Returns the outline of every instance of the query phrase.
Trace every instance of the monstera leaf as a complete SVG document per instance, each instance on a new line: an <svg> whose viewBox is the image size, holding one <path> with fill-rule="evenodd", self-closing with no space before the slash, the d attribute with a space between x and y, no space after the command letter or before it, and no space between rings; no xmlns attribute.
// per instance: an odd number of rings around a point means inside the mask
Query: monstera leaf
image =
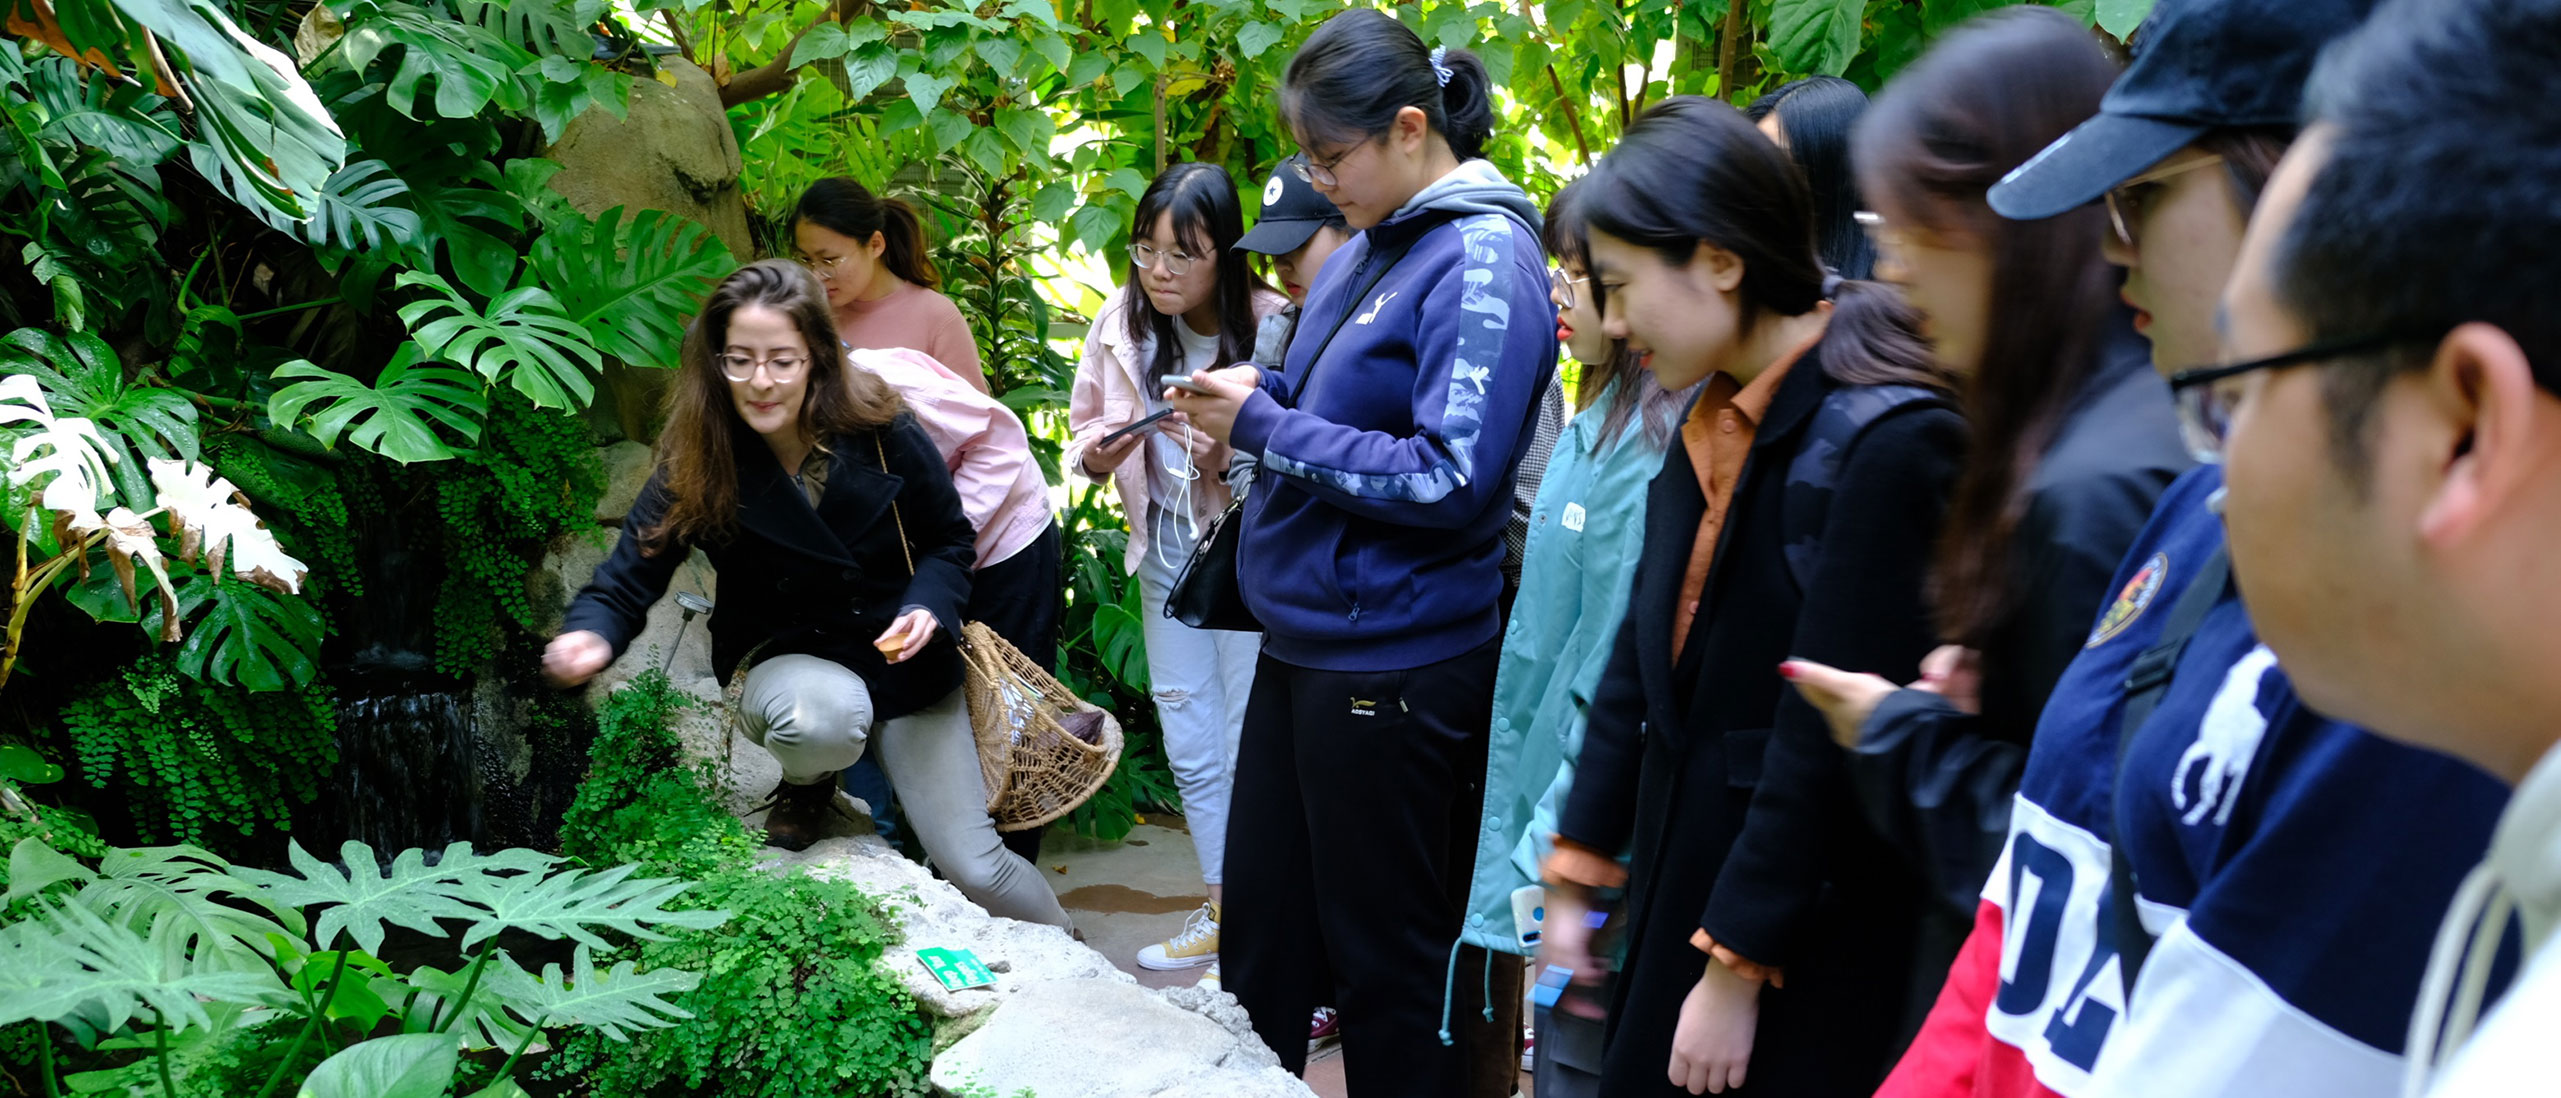
<svg viewBox="0 0 2561 1098"><path fill-rule="evenodd" d="M585 232L553 231L537 241L520 285L548 287L572 322L582 326L598 348L630 365L669 368L677 366L684 324L713 285L737 265L725 247L702 225L657 210L642 211L625 224L620 206L605 212Z"/></svg>
<svg viewBox="0 0 2561 1098"><path fill-rule="evenodd" d="M490 381L508 383L544 408L581 409L594 397L593 373L601 369L601 357L584 327L574 322L548 290L526 285L496 296L483 310L439 276L412 271L399 275L396 285L433 290L438 296L414 302L397 311L426 356L462 365Z"/></svg>
<svg viewBox="0 0 2561 1098"><path fill-rule="evenodd" d="M80 890L73 902L111 920L143 929L151 941L179 949L199 971L265 968L271 935L299 941L305 922L292 908L267 903L254 887L232 876L230 864L207 851L189 846L110 850L101 860L95 878Z"/></svg>
<svg viewBox="0 0 2561 1098"><path fill-rule="evenodd" d="M488 404L476 377L461 370L419 363L424 354L416 343L403 344L372 385L298 360L275 370L277 380L300 379L279 389L269 401L269 416L277 423L301 427L325 445L334 446L342 434L354 445L402 463L451 459L459 451L447 441L445 431L461 437L466 447L477 442Z"/></svg>
<svg viewBox="0 0 2561 1098"><path fill-rule="evenodd" d="M422 220L415 211L388 203L410 190L380 159L353 162L331 176L315 199L313 216L299 227L299 236L316 247L333 247L350 251L404 249L419 239ZM290 222L270 216L269 223L281 231L296 231Z"/></svg>
<svg viewBox="0 0 2561 1098"><path fill-rule="evenodd" d="M334 47L333 57L360 73L377 59L398 52L398 66L389 74L385 101L410 117L471 118L493 102L506 109L519 112L528 105L516 72L535 61L529 52L482 26L440 17L419 6L395 0L358 0L344 9L345 34Z"/></svg>
<svg viewBox="0 0 2561 1098"><path fill-rule="evenodd" d="M298 596L278 594L252 584L200 573L179 592L181 618L200 606L209 607L174 656L177 669L201 681L236 685L254 692L280 690L309 683L317 674L316 656L327 627L317 610Z"/></svg>
<svg viewBox="0 0 2561 1098"><path fill-rule="evenodd" d="M0 370L36 379L59 414L85 419L103 429L101 440L112 453L114 486L119 498L137 509L149 509L153 496L144 459L174 457L193 461L199 454L196 408L174 390L130 384L110 347L89 332L75 331L66 337L27 327L0 337Z"/></svg>

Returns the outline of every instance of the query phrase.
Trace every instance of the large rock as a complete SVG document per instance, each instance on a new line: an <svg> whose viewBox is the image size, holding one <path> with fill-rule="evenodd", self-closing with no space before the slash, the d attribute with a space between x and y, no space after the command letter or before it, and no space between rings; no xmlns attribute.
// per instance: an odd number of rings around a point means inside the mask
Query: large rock
<svg viewBox="0 0 2561 1098"><path fill-rule="evenodd" d="M543 155L563 166L548 185L590 217L620 206L628 216L643 210L663 210L708 227L741 263L754 257L757 249L747 218L745 197L739 181L744 164L716 85L707 73L678 56L657 58L659 69L674 79L674 86L647 78L634 80L625 116L595 106L571 121ZM674 375L671 371L625 365L617 361L605 364L598 398L588 412L589 423L609 435L643 441L655 439L663 397Z"/></svg>
<svg viewBox="0 0 2561 1098"><path fill-rule="evenodd" d="M1307 1098L1311 1093L1303 1082L1283 1070L1270 1050L1123 978L1040 982L1013 992L989 1018L935 1059L930 1080L945 1093L1015 1094L1027 1090L1044 1098L1187 1098L1212 1094L1224 1098Z"/></svg>
<svg viewBox="0 0 2561 1098"><path fill-rule="evenodd" d="M744 162L711 75L678 56L657 58L658 67L676 80L673 87L654 79L634 79L625 116L595 106L571 121L543 155L563 166L548 185L590 217L618 206L632 213L656 208L706 225L742 262L756 252L739 182Z"/></svg>
<svg viewBox="0 0 2561 1098"><path fill-rule="evenodd" d="M624 440L599 448L599 458L606 474L606 486L597 503L594 516L598 523L620 526L654 469L654 453L650 447L639 442Z"/></svg>

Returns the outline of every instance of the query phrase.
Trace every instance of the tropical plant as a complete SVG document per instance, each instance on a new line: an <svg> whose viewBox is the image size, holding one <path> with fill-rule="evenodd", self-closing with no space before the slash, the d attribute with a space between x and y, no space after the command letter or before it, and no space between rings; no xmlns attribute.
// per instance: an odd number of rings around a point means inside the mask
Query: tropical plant
<svg viewBox="0 0 2561 1098"><path fill-rule="evenodd" d="M465 842L450 845L430 863L424 851L404 850L385 866L360 842L341 848L342 869L292 846L290 873L238 867L194 846L108 850L94 871L30 837L10 852L8 900L33 899L35 915L0 927L0 1025L57 1026L85 1047L146 1052L140 1061L72 1077L82 1093L180 1094L181 1049L202 1050L253 1031L284 1049L261 1081L188 1079L188 1092L270 1095L291 1078L302 1095L435 1098L453 1086L465 1049L508 1049L485 1094L502 1094L524 1052L550 1027L583 1027L616 1041L688 1016L665 998L696 986L695 974L625 962L598 968L593 955L613 946L603 935L658 941L666 930L716 927L726 913L665 907L687 884L633 876L629 866L600 871L561 869L557 858L522 849L478 854ZM421 964L404 973L380 958L391 927L450 941L464 961L452 972ZM504 932L572 943L566 971L556 960L530 971L496 940ZM59 1090L50 1030L36 1043L39 1076L49 1094ZM386 1020L397 1023L393 1035L371 1036Z"/></svg>
<svg viewBox="0 0 2561 1098"><path fill-rule="evenodd" d="M736 913L716 932L680 933L615 954L654 970L677 968L701 972L701 983L673 999L694 1017L684 1026L643 1034L626 1044L574 1036L557 1062L557 1074L580 1074L601 1094L686 1093L741 1098L795 1095L919 1095L931 1092L925 1077L933 1041L932 1028L897 978L881 970L882 958L897 937L880 903L849 882L758 867L759 839L717 801L722 775L715 757L688 759L671 726L693 704L657 670L640 674L603 703L589 769L563 829L565 851L593 863L633 861L649 872L701 879L688 901Z"/></svg>

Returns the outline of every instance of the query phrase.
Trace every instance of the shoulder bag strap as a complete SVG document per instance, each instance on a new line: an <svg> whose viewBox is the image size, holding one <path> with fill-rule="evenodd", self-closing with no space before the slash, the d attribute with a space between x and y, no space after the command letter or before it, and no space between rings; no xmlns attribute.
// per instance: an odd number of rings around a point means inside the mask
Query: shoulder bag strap
<svg viewBox="0 0 2561 1098"><path fill-rule="evenodd" d="M2120 729L2116 769L2121 781L2125 761L2136 734L2159 705L2174 678L2179 657L2207 615L2221 599L2229 580L2228 550L2219 546L2172 608L2160 638L2136 657L2125 682L2126 698ZM2132 864L2126 850L2126 816L2120 803L2115 809L2111 843L2110 918L2113 926L2121 978L2129 1000L2139 971L2154 940L2142 924Z"/></svg>
<svg viewBox="0 0 2561 1098"><path fill-rule="evenodd" d="M912 578L915 574L915 569L899 506L894 495L891 501L891 509L903 557ZM880 432L883 428L874 430L875 448L883 474L889 473L885 452L885 445L881 442Z"/></svg>
<svg viewBox="0 0 2561 1098"><path fill-rule="evenodd" d="M1292 389L1293 398L1304 392L1323 354L1334 337L1367 297L1370 292L1419 240L1436 225L1416 232L1401 242L1383 249L1373 250L1364 256L1364 265L1369 268L1367 279L1358 290L1348 297L1346 305L1309 357L1309 370Z"/></svg>

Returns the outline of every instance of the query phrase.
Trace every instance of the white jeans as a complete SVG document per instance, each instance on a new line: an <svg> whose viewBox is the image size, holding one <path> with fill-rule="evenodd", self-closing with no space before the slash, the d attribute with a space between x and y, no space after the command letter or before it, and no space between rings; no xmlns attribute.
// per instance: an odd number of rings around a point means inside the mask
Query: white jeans
<svg viewBox="0 0 2561 1098"><path fill-rule="evenodd" d="M1141 617L1153 696L1172 773L1176 781L1206 884L1222 884L1224 850L1237 747L1261 642L1260 634L1194 629L1163 615L1166 597L1190 548L1189 544L1151 544L1137 575L1143 598Z"/></svg>
<svg viewBox="0 0 2561 1098"><path fill-rule="evenodd" d="M986 790L963 690L957 689L921 711L875 724L867 686L857 674L837 663L814 655L775 655L752 666L740 700L745 734L776 757L788 783L833 782L835 772L853 764L870 745L905 810L907 819L938 871L970 900L1000 917L1072 927L1045 876L1005 848L986 809Z"/></svg>

